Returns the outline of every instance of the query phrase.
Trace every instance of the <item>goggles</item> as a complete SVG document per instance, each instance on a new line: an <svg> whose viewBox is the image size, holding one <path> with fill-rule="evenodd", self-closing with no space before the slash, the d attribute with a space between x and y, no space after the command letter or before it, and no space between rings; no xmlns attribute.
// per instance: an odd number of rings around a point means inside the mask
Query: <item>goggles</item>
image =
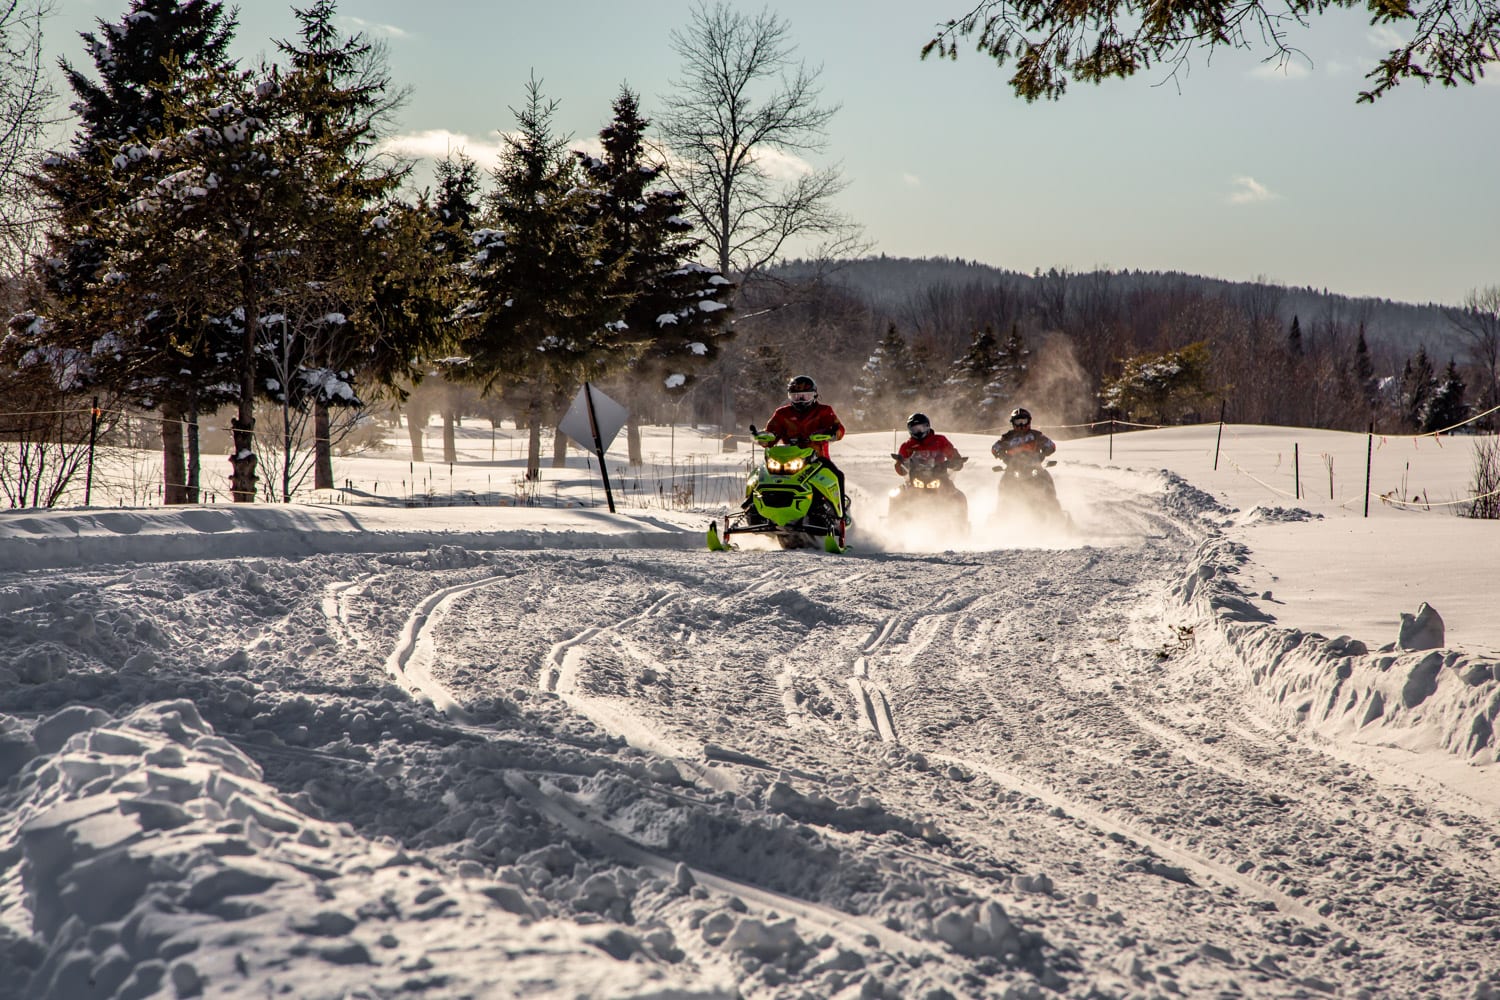
<svg viewBox="0 0 1500 1000"><path fill-rule="evenodd" d="M929 433L932 430L930 424L924 423L914 423L909 426L909 431L913 436L922 437Z"/></svg>
<svg viewBox="0 0 1500 1000"><path fill-rule="evenodd" d="M1030 421L1024 418L1015 418L1011 420L1011 425L1014 427L1019 427L1024 426L1030 423Z"/></svg>
<svg viewBox="0 0 1500 1000"><path fill-rule="evenodd" d="M800 403L804 404L814 402L817 397L817 392L790 392L788 395L789 400L794 403Z"/></svg>

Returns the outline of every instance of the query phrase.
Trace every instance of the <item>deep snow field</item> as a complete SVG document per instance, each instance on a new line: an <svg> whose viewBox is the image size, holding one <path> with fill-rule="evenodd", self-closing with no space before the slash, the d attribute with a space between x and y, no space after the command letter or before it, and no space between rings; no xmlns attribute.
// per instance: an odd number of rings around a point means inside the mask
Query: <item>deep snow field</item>
<svg viewBox="0 0 1500 1000"><path fill-rule="evenodd" d="M973 529L968 538L896 537L883 524L895 437L861 433L833 446L855 496L850 551L704 550L703 531L738 495L753 456L689 428L649 428L643 469L625 469L623 437L608 454L616 514L581 451L524 501L514 429L464 428L458 463L420 470L403 449L335 461L347 493L282 506L112 507L0 513L0 999L111 997L482 998L1500 997L1499 524L1453 516L1471 481L1473 438L1391 438L1269 427L1204 425L1060 440L1054 473L1071 530L996 523L988 436L957 434Z"/></svg>

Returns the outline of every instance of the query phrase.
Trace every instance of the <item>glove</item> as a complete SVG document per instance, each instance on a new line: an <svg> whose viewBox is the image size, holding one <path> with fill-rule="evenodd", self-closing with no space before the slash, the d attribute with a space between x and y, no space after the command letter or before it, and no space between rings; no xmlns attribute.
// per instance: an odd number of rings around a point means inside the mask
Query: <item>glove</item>
<svg viewBox="0 0 1500 1000"><path fill-rule="evenodd" d="M755 434L754 437L755 442L763 446L768 446L774 444L776 438L774 434L763 431Z"/></svg>

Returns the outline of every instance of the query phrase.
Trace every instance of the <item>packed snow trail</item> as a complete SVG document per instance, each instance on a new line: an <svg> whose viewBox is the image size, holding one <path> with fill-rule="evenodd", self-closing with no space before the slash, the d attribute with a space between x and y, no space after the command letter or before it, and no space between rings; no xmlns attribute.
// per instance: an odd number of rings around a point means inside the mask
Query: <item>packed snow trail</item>
<svg viewBox="0 0 1500 1000"><path fill-rule="evenodd" d="M285 834L246 820L236 851L296 850L340 914L282 930L256 916L250 960L203 954L194 975L235 976L249 989L318 982L318 965L358 955L369 988L486 996L533 933L573 926L555 951L577 974L545 983L534 961L524 967L536 995L567 996L614 961L633 966L618 995L871 996L1484 996L1500 937L1494 821L1380 782L1273 724L1234 670L1206 658L1184 609L1165 600L1200 538L1192 519L1146 495L1111 498L1109 545L938 553L622 550L395 553L146 565L72 574L65 584L7 578L5 632L29 640L19 686L0 693L0 707L23 732L79 700L118 718L166 699L191 698L209 727L264 773L263 802L246 815L275 816ZM0 951L40 978L7 996L49 997L48 984L119 960L110 943L134 940L109 921L68 932L74 958L41 956L22 940L37 887L14 875L0 886ZM402 907L446 903L409 936L358 880L360 843L383 865L419 864L428 886ZM234 938L236 914L258 912L252 887L195 948ZM89 876L120 883L101 855L69 876L86 893ZM11 781L19 808L33 802L35 766ZM181 837L229 836L240 828L225 818L214 832L186 824ZM333 920L346 943L306 947ZM448 919L491 928L479 934L442 931ZM174 832L154 832L159 870ZM180 961L182 942L142 960ZM338 855L306 860L325 841ZM411 947L433 942L422 966Z"/></svg>

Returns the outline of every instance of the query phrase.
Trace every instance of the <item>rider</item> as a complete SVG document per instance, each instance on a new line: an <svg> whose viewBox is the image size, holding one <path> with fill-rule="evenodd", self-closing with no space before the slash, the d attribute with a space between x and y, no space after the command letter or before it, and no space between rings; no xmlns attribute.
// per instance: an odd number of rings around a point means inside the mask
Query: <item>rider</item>
<svg viewBox="0 0 1500 1000"><path fill-rule="evenodd" d="M845 429L832 407L818 402L818 391L815 381L807 375L798 375L789 380L786 389L789 402L778 408L757 437L758 443L769 444L779 440L812 448L818 455L824 466L834 473L840 490L840 505L845 521L849 521L849 499L845 486L845 475L832 461L829 454L829 441L811 441L811 435L825 434L838 441L845 436Z"/></svg>
<svg viewBox="0 0 1500 1000"><path fill-rule="evenodd" d="M959 469L965 461L947 437L932 430L931 423L926 414L918 412L911 414L906 423L910 438L899 447L900 458L894 463L897 474L904 476L907 472L906 461L918 453L939 460L944 468Z"/></svg>
<svg viewBox="0 0 1500 1000"><path fill-rule="evenodd" d="M1018 407L1010 413L1011 429L1003 434L992 446L991 451L993 456L1010 464L1020 461L1027 461L1039 465L1057 449L1055 443L1045 435L1031 426L1031 415L1027 409Z"/></svg>

